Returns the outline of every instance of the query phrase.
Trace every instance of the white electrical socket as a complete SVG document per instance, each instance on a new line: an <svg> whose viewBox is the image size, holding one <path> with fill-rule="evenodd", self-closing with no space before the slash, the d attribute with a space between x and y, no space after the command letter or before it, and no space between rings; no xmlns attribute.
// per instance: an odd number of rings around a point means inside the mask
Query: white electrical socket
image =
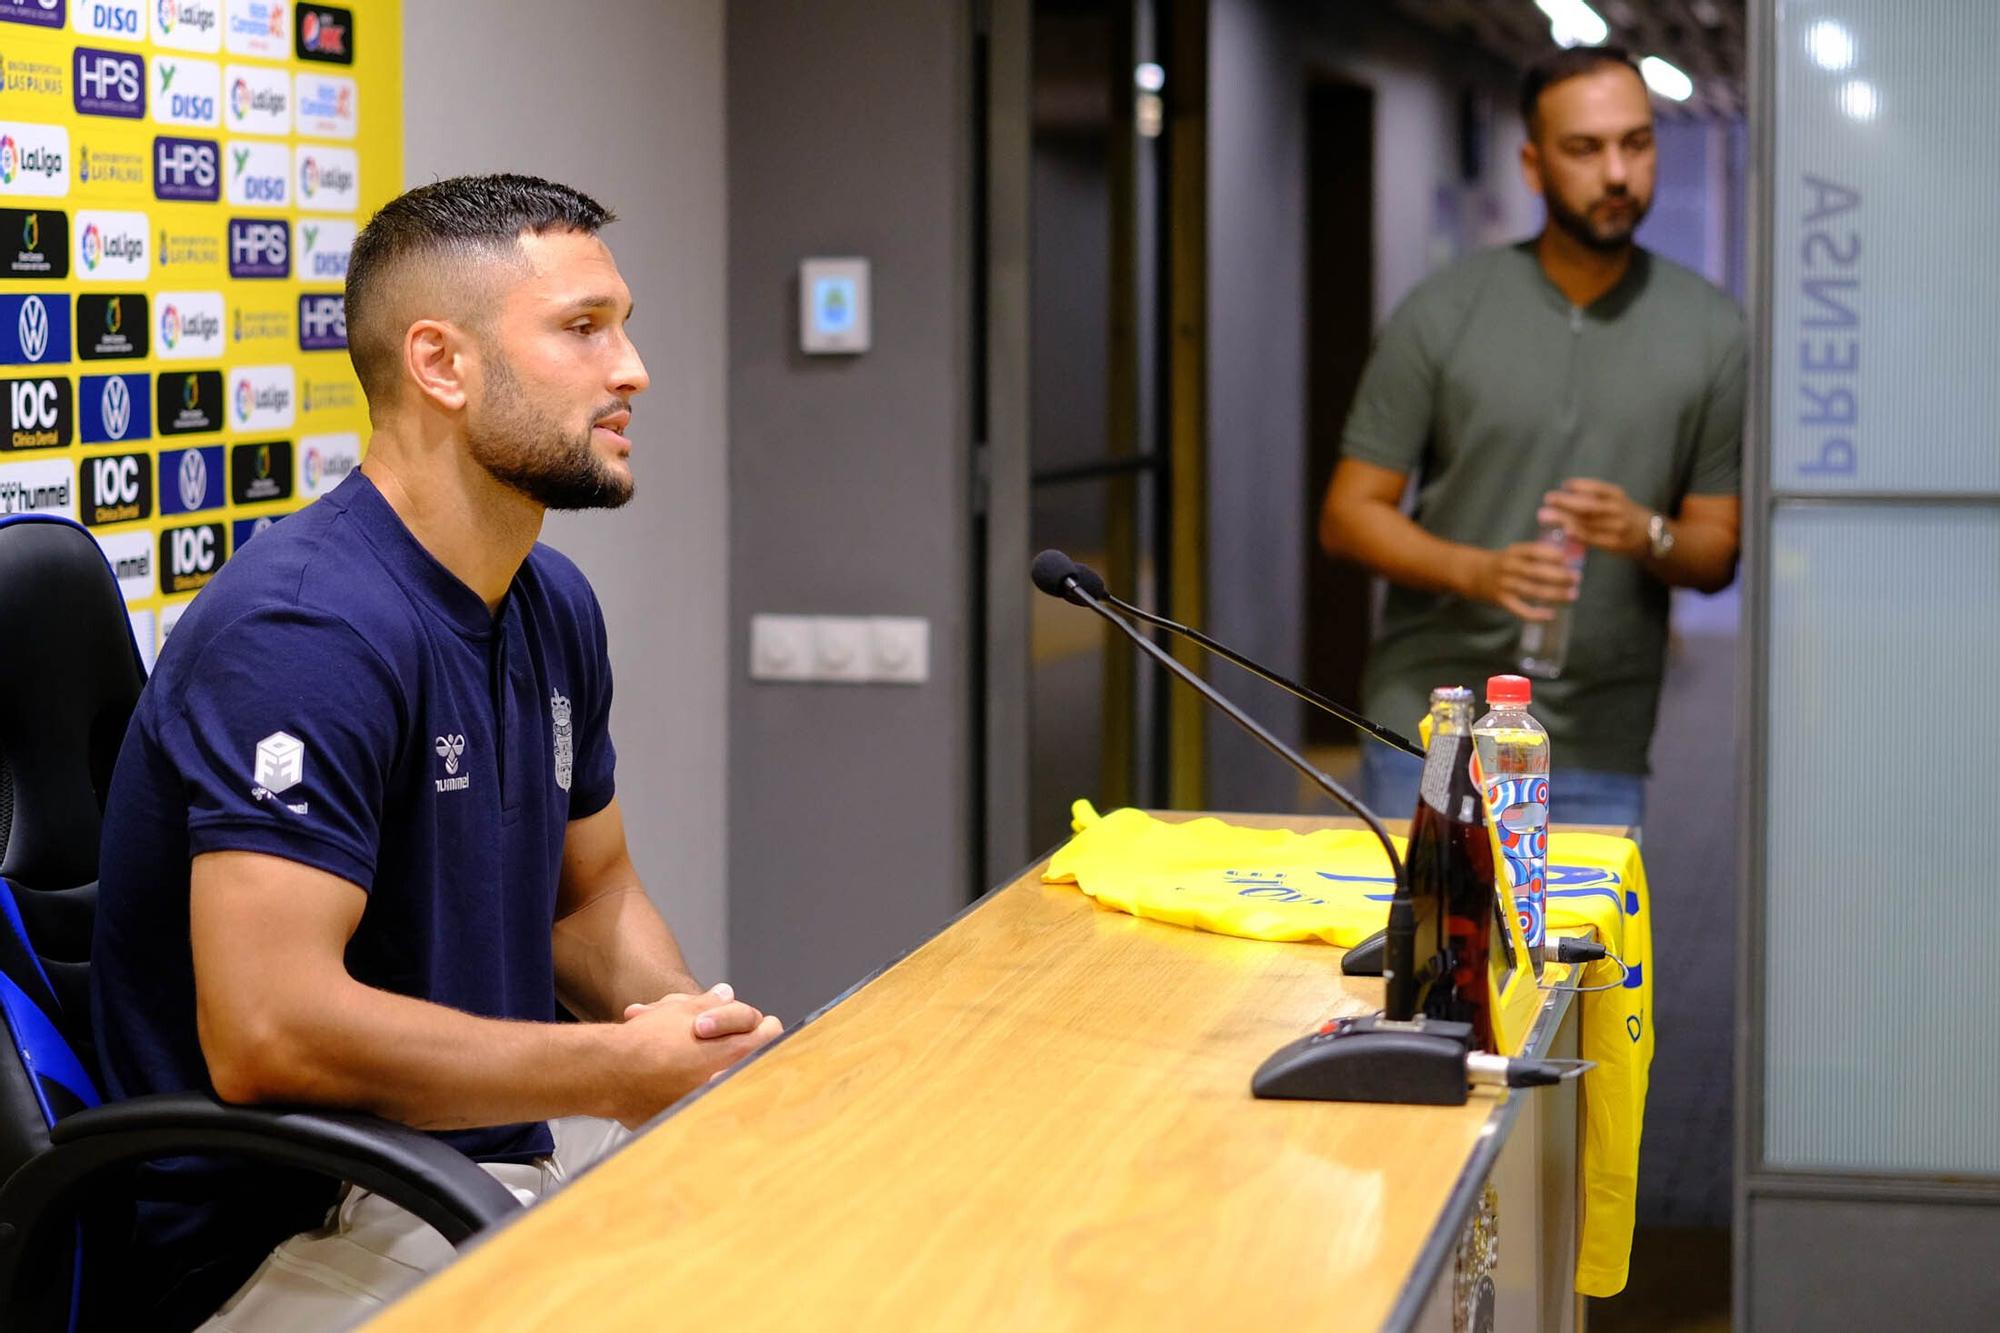
<svg viewBox="0 0 2000 1333"><path fill-rule="evenodd" d="M922 617L884 616L828 616L755 614L751 623L750 672L752 680L782 682L871 683L915 684L929 680L929 621Z"/></svg>
<svg viewBox="0 0 2000 1333"><path fill-rule="evenodd" d="M872 679L878 682L905 684L922 683L928 679L929 622L923 617L876 616L868 619Z"/></svg>
<svg viewBox="0 0 2000 1333"><path fill-rule="evenodd" d="M871 659L866 620L858 617L820 616L813 618L814 678L821 681L849 683L867 683L871 678Z"/></svg>
<svg viewBox="0 0 2000 1333"><path fill-rule="evenodd" d="M750 670L752 679L776 681L808 681L816 678L814 647L813 617L789 615L753 614L751 630Z"/></svg>

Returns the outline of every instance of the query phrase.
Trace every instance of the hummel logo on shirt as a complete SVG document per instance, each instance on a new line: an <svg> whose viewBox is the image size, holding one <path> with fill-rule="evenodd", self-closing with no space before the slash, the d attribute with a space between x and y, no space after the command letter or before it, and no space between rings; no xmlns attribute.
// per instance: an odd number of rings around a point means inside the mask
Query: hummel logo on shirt
<svg viewBox="0 0 2000 1333"><path fill-rule="evenodd" d="M443 759L446 777L434 779L436 791L440 793L466 789L469 785L469 774L459 774L460 760L466 745L464 734L438 735L434 746L435 752Z"/></svg>

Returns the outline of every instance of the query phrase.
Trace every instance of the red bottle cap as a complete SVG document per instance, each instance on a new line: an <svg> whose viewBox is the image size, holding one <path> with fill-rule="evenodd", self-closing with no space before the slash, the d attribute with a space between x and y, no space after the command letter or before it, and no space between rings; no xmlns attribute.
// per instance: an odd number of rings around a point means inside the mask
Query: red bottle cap
<svg viewBox="0 0 2000 1333"><path fill-rule="evenodd" d="M1532 688L1530 680L1524 676L1507 674L1489 677L1486 687L1486 694L1489 705L1509 705L1526 706L1531 702Z"/></svg>

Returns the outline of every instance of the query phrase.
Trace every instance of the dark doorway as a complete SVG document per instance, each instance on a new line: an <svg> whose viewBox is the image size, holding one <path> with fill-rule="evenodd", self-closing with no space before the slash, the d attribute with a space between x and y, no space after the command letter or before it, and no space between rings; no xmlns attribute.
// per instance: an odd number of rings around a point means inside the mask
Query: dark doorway
<svg viewBox="0 0 2000 1333"><path fill-rule="evenodd" d="M1309 508L1305 531L1316 534L1319 510L1338 457L1342 429L1370 349L1374 318L1375 93L1369 88L1345 82L1318 81L1307 92L1306 502ZM1359 566L1325 557L1315 540L1308 545L1305 618L1305 684L1334 700L1357 704L1371 626L1370 579ZM1307 739L1314 745L1352 744L1357 737L1353 728L1317 710L1307 710Z"/></svg>

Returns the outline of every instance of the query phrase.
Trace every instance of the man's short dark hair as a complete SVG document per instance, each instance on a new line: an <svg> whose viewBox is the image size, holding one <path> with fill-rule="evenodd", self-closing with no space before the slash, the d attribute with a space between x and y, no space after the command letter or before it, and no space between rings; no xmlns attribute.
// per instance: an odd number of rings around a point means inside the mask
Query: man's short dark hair
<svg viewBox="0 0 2000 1333"><path fill-rule="evenodd" d="M1643 79L1643 75L1627 49L1617 45L1561 47L1535 62L1526 72L1521 89L1520 111L1531 137L1538 131L1537 119L1540 97L1547 88L1605 66L1621 65Z"/></svg>
<svg viewBox="0 0 2000 1333"><path fill-rule="evenodd" d="M345 316L350 333L349 352L364 391L370 398L392 389L402 330L387 334L370 321L388 289L383 282L409 261L443 261L455 257L494 256L512 249L523 232L539 234L561 230L593 234L616 217L604 206L573 188L531 176L500 174L450 178L409 190L388 203L370 219L354 241L345 282Z"/></svg>

